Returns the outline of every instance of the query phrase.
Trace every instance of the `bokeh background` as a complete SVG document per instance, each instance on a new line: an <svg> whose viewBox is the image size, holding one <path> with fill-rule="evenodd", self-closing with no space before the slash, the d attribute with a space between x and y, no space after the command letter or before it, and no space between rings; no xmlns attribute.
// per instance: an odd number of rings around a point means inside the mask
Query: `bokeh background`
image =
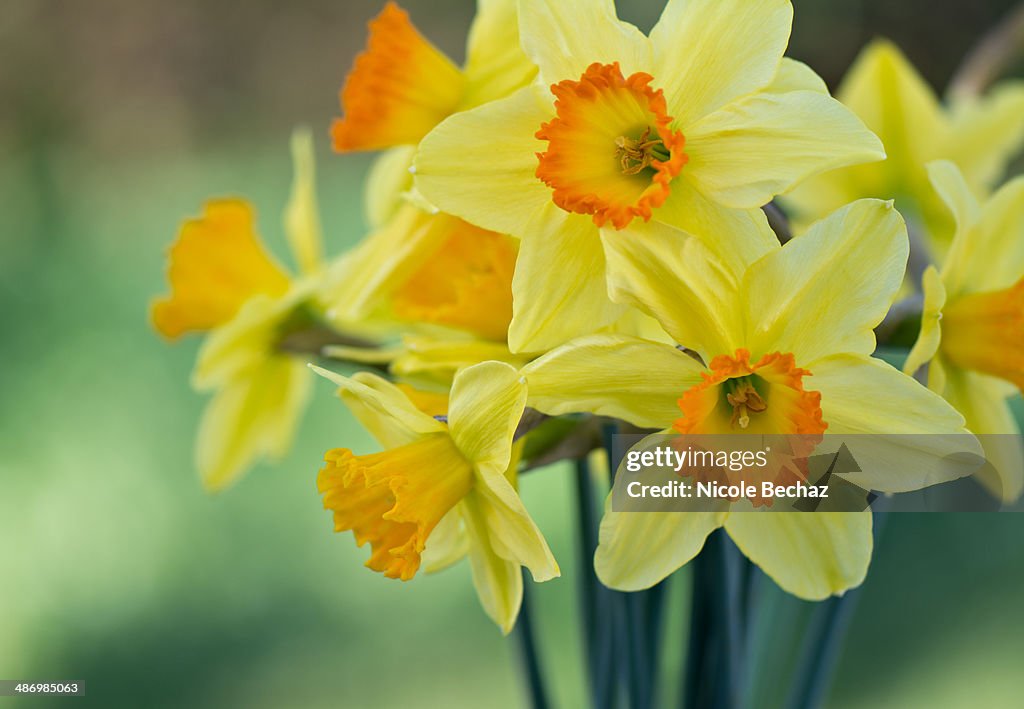
<svg viewBox="0 0 1024 709"><path fill-rule="evenodd" d="M167 346L147 328L146 303L163 289L163 254L180 221L213 195L243 194L259 205L263 235L283 255L280 215L289 187L288 137L295 124L312 126L319 143L321 200L329 247L334 254L363 235L360 187L368 159L329 154L326 126L338 112L337 92L381 0L177 0L3 1L0 20L0 679L85 679L89 696L59 701L86 706L515 707L524 703L512 646L478 610L466 565L403 585L362 569L364 554L347 535L335 535L313 485L323 450L343 444L368 451L370 442L322 385L291 454L277 465L262 465L233 490L213 498L202 493L192 463L192 438L203 402L187 385L196 342ZM1024 515L892 515L870 573L830 701L834 707L1019 707L1024 653ZM943 86L966 50L1011 7L1011 0L797 0L792 55L811 64L834 86L863 43L879 34L895 39L937 88ZM538 609L542 650L559 707L582 704L579 633L574 614L575 549L570 471L555 468L525 478L523 495L563 566L564 578L531 590ZM406 0L415 23L454 59L461 60L472 0ZM794 635L806 606L775 592L770 601L778 622L770 653L777 659L795 656ZM659 0L618 3L622 16L648 29L661 9ZM686 584L675 580L671 617L681 616ZM682 676L675 641L662 659L671 673ZM768 675L761 679L766 706L782 680ZM3 705L58 703L41 698L0 700ZM678 642L682 627L670 625L667 637Z"/></svg>

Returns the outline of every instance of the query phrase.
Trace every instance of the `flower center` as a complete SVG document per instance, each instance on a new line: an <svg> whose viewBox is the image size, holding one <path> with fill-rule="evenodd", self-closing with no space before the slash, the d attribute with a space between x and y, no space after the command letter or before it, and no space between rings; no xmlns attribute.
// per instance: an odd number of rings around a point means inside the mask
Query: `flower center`
<svg viewBox="0 0 1024 709"><path fill-rule="evenodd" d="M353 531L358 546L370 542L372 553L366 565L390 578L411 579L418 570L427 539L436 525L471 489L473 477L470 465L460 454L447 433L441 432L427 435L413 443L372 455L356 456L348 449L336 449L328 452L318 478L318 488L324 497L324 507L334 511L335 531Z"/></svg>
<svg viewBox="0 0 1024 709"><path fill-rule="evenodd" d="M743 433L772 434L822 434L828 426L822 419L820 393L803 389L803 377L812 374L807 370L796 367L792 354L773 353L751 365L749 351L740 348L734 356L720 355L711 361L710 372L703 374L704 381L686 391L678 401L683 417L674 422L674 430L684 434L716 434Z"/></svg>
<svg viewBox="0 0 1024 709"><path fill-rule="evenodd" d="M541 126L535 137L548 142L547 151L538 154L537 177L552 189L552 199L560 207L571 212L591 215L599 227L609 222L617 229L625 228L636 216L649 221L654 209L662 205L670 194L670 182L686 165L685 138L681 132L670 128L673 119L668 115L663 91L650 89L651 75L636 73L627 78L622 75L619 65L594 63L587 69L578 81L566 80L552 86L557 116Z"/></svg>
<svg viewBox="0 0 1024 709"><path fill-rule="evenodd" d="M1004 290L966 295L948 304L944 310L941 325L943 332L941 348L944 355L956 365L964 369L973 370L1008 380L1024 391L1024 278L1013 286Z"/></svg>
<svg viewBox="0 0 1024 709"><path fill-rule="evenodd" d="M750 423L750 413L760 414L766 411L768 405L757 391L753 383L753 377L741 377L725 381L723 386L727 403L734 408L730 421L730 425L734 430L737 426L742 429L747 429Z"/></svg>

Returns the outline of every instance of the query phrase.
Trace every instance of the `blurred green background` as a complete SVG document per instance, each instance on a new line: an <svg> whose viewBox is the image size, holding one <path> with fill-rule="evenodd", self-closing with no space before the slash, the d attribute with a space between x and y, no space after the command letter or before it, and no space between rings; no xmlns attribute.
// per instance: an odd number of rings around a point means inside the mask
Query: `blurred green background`
<svg viewBox="0 0 1024 709"><path fill-rule="evenodd" d="M0 573L0 679L85 679L89 696L58 702L92 706L505 707L523 704L513 648L479 611L465 565L403 585L367 571L350 535L335 535L313 485L323 450L345 444L366 452L372 444L321 385L292 453L277 466L262 465L233 490L213 498L201 492L192 463L192 439L203 400L186 385L197 343L166 346L146 327L147 300L163 290L163 253L180 221L213 195L244 194L260 208L262 233L284 255L280 218L291 176L286 142L294 124L311 125L318 138L321 198L329 247L334 254L363 234L360 187L368 160L330 155L326 133L345 72L363 40L365 22L383 3L345 0L210 2L5 0L0 16ZM1024 638L1024 517L1017 515L903 515L893 515L872 569L829 704L836 707L1019 706ZM965 50L1013 4L1009 1L797 0L792 55L810 62L833 86L864 41L880 33L896 40L937 86L943 85ZM570 471L558 467L524 479L523 495L563 566L563 578L535 588L543 652L559 707L583 703L574 608L575 556ZM423 32L458 60L472 11L471 0L411 0L404 3ZM619 3L622 16L649 28L660 2ZM776 660L797 654L792 637L781 631L771 646ZM804 605L774 593L772 613L799 615ZM685 583L672 588L673 615L681 615ZM2 707L58 701L0 698ZM678 651L668 651L667 670L681 675ZM670 625L666 636L677 642L683 629Z"/></svg>

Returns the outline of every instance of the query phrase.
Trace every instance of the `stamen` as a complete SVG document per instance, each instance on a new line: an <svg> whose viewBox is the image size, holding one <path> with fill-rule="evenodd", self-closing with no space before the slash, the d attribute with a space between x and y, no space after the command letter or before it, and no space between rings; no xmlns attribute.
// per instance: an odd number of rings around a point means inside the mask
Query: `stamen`
<svg viewBox="0 0 1024 709"><path fill-rule="evenodd" d="M726 398L728 402L734 409L730 424L733 429L739 424L740 428L745 429L750 425L750 413L763 413L767 408L767 404L750 382L739 380L743 382L730 387L734 390L726 393Z"/></svg>
<svg viewBox="0 0 1024 709"><path fill-rule="evenodd" d="M615 155L620 161L622 175L635 175L651 165L656 160L663 162L670 158L670 152L665 148L663 139L648 140L652 129L648 126L638 140L624 136L620 136L615 139Z"/></svg>

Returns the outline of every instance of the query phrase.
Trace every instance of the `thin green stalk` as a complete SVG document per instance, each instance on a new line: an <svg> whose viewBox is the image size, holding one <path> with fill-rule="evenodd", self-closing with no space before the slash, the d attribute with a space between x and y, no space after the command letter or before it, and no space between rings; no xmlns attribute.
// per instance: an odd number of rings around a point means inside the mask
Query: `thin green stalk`
<svg viewBox="0 0 1024 709"><path fill-rule="evenodd" d="M611 680L614 658L612 650L612 626L608 613L608 592L598 580L593 567L593 559L597 544L598 523L595 510L595 488L590 465L585 457L575 461L576 473L577 521L579 532L579 557L578 590L580 601L580 614L589 693L594 706L600 709L611 706L613 687Z"/></svg>
<svg viewBox="0 0 1024 709"><path fill-rule="evenodd" d="M520 651L523 673L526 680L530 706L534 709L546 709L550 706L548 700L543 678L536 640L533 628L532 605L529 595L529 589L531 581L524 569L524 587L520 612L514 631Z"/></svg>
<svg viewBox="0 0 1024 709"><path fill-rule="evenodd" d="M846 635L862 592L861 587L846 592L843 596L829 599L817 605L805 638L797 671L788 703L789 709L815 709L822 705L830 687ZM880 498L873 506L874 527L873 531L874 541L877 546L887 516L885 498Z"/></svg>
<svg viewBox="0 0 1024 709"><path fill-rule="evenodd" d="M691 577L689 634L688 638L684 672L684 686L682 696L682 709L695 709L708 706L711 687L706 680L711 674L714 665L712 649L715 644L716 629L712 620L711 598L712 594L714 566L710 561L710 556L705 549L690 563Z"/></svg>

